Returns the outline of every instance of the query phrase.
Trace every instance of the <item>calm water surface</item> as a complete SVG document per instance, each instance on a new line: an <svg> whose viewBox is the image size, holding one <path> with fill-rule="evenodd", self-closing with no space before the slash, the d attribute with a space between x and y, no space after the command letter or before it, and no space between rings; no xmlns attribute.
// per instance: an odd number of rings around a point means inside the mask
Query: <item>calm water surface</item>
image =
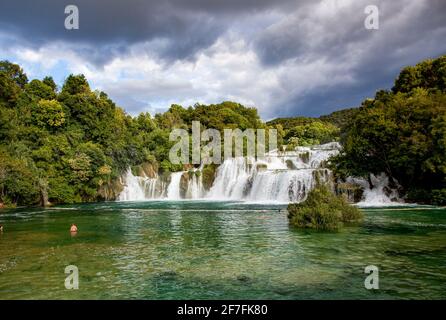
<svg viewBox="0 0 446 320"><path fill-rule="evenodd" d="M48 208L0 210L0 222L6 228L0 236L0 299L316 299L382 299L446 299L446 209L426 207L410 208L406 207L365 209L365 220L361 225L346 227L339 232L320 232L301 230L289 227L284 206L218 202L157 202L136 203L106 203ZM380 289L372 291L364 289L364 267L375 264L380 270ZM66 290L64 269L68 265L76 265L79 269L80 281L79 290ZM77 235L72 237L69 231L71 223L76 223L80 229Z"/></svg>

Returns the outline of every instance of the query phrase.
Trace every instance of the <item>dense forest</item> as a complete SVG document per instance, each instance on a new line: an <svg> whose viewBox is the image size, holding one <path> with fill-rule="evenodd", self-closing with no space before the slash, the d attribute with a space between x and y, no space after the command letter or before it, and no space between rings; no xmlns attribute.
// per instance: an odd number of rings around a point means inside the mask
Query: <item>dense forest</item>
<svg viewBox="0 0 446 320"><path fill-rule="evenodd" d="M446 191L446 56L433 60L427 60L413 67L404 68L391 91L378 91L374 99L366 99L359 108L346 109L318 118L282 118L263 123L256 110L234 102L206 105L197 104L187 108L173 104L168 111L152 116L145 112L133 118L109 98L106 93L92 90L84 75L69 75L60 89L50 77L29 81L21 67L7 61L0 62L0 205L46 205L50 203L68 203L98 201L115 197L109 191L122 174L130 167L148 163L160 174L186 169L181 165L172 165L167 158L173 142L168 141L171 128L191 129L192 120L200 121L203 128L241 128L273 128L278 130L279 144L290 150L299 145L311 145L340 140L344 147L342 154L333 160L331 165L339 179L352 175L366 177L371 173L385 172L408 200L444 204ZM207 173L214 174L215 167Z"/></svg>
<svg viewBox="0 0 446 320"><path fill-rule="evenodd" d="M51 77L29 81L25 73L18 65L3 60L0 64L0 204L5 205L32 205L36 204L86 202L102 200L107 197L104 193L129 167L144 163L152 163L159 173L183 170L182 166L171 164L168 159L169 151L174 142L168 141L172 128L191 128L191 120L201 121L202 129L207 128L266 128L255 108L248 108L236 103L228 102L212 105L197 105L187 108L172 104L167 112L153 116L147 113L142 113L135 117L128 115L109 98L105 92L92 91L84 75L69 75L59 90Z"/></svg>
<svg viewBox="0 0 446 320"><path fill-rule="evenodd" d="M341 140L344 152L332 161L333 167L339 177L354 176L368 177L370 173L377 174L383 171L389 177L392 184L400 189L400 193L409 201L446 205L446 55L434 60L426 60L416 65L405 68L396 79L394 87L389 91L382 90L377 92L375 98L365 100L360 107L354 113L344 126Z"/></svg>

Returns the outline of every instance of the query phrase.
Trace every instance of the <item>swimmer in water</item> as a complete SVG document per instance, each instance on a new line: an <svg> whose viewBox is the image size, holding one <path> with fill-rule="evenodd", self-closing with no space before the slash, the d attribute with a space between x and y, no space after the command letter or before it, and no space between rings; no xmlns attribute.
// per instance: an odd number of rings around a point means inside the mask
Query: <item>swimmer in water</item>
<svg viewBox="0 0 446 320"><path fill-rule="evenodd" d="M70 230L71 233L76 233L78 230L77 226L74 224L72 224Z"/></svg>

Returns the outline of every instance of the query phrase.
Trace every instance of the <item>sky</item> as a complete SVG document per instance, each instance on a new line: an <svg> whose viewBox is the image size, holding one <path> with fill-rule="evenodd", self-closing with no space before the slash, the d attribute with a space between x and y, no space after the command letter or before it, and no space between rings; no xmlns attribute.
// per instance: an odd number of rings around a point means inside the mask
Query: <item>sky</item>
<svg viewBox="0 0 446 320"><path fill-rule="evenodd" d="M2 0L0 4L0 59L20 64L30 78L41 78L51 74L60 87L69 74L85 74L92 88L104 91L120 106L133 115L143 112L162 112L175 103L186 107L198 103L210 104L229 100L256 107L264 120L287 116L319 116L340 109L357 106L380 89L390 89L401 68L428 58L434 58L446 53L446 0L250 0L145 0ZM65 7L71 4L79 8L79 30L65 29ZM375 5L379 11L379 29L365 29L365 7Z"/></svg>

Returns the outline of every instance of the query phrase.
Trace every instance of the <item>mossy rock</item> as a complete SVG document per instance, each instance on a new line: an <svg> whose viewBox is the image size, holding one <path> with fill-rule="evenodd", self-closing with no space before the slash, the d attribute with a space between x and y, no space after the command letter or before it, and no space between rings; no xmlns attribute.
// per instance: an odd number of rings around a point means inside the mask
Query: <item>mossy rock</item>
<svg viewBox="0 0 446 320"><path fill-rule="evenodd" d="M124 188L124 186L120 180L121 179L115 179L113 180L105 183L100 186L98 192L99 199L102 199L108 201L112 201L117 199Z"/></svg>
<svg viewBox="0 0 446 320"><path fill-rule="evenodd" d="M332 193L328 187L324 185L321 185L309 192L306 200L300 203L288 204L288 217L291 225L301 228L309 228L323 230L337 230L342 227L344 223L349 223L356 222L362 219L362 212L356 207L349 205L343 196L338 196Z"/></svg>
<svg viewBox="0 0 446 320"><path fill-rule="evenodd" d="M152 163L146 162L141 165L142 170L146 177L150 178L152 179L157 177L158 173L159 167L158 163L154 162Z"/></svg>
<svg viewBox="0 0 446 320"><path fill-rule="evenodd" d="M217 166L214 164L209 164L211 165L206 165L201 172L202 177L202 181L204 189L208 191L212 186L214 182L216 174Z"/></svg>
<svg viewBox="0 0 446 320"><path fill-rule="evenodd" d="M297 170L297 168L294 164L292 160L288 159L286 161L287 168L291 170Z"/></svg>
<svg viewBox="0 0 446 320"><path fill-rule="evenodd" d="M305 163L308 164L310 159L310 154L307 150L307 152L304 152L299 154L299 158Z"/></svg>
<svg viewBox="0 0 446 320"><path fill-rule="evenodd" d="M188 172L186 172L182 174L180 181L180 197L183 199L185 199L187 195L188 188L189 182L192 177L190 173Z"/></svg>
<svg viewBox="0 0 446 320"><path fill-rule="evenodd" d="M349 203L355 203L361 201L362 197L363 197L364 189L362 186L352 183L337 183L335 187L336 193L336 194L340 196L344 196Z"/></svg>
<svg viewBox="0 0 446 320"><path fill-rule="evenodd" d="M192 164L183 164L182 172L183 171L190 171L194 169L194 165Z"/></svg>

